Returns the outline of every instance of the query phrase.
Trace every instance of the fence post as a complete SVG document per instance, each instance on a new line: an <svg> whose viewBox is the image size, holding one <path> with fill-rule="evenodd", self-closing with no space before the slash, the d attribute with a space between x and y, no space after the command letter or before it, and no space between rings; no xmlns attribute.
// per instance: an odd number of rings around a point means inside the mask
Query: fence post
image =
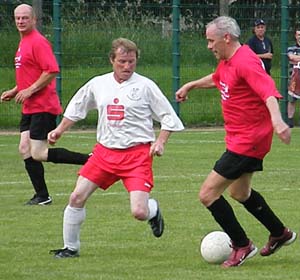
<svg viewBox="0 0 300 280"><path fill-rule="evenodd" d="M32 6L35 12L37 20L37 22L36 26L38 30L42 33L42 18L43 14L42 10L43 2L42 0L33 0L32 2Z"/></svg>
<svg viewBox="0 0 300 280"><path fill-rule="evenodd" d="M228 16L229 12L229 0L219 0L219 6L220 16Z"/></svg>
<svg viewBox="0 0 300 280"><path fill-rule="evenodd" d="M281 54L281 76L280 74L281 80L281 94L283 95L284 99L281 103L281 112L285 121L287 121L287 113L288 95L287 91L288 81L288 62L286 53L288 45L288 32L289 26L288 9L289 1L287 0L281 0Z"/></svg>
<svg viewBox="0 0 300 280"><path fill-rule="evenodd" d="M172 70L173 76L172 80L173 100L173 105L174 109L178 116L180 115L180 109L179 104L180 103L176 102L175 95L176 91L179 89L180 85L180 6L180 0L173 0L172 9Z"/></svg>
<svg viewBox="0 0 300 280"><path fill-rule="evenodd" d="M61 104L62 102L62 88L61 84L62 79L61 68L61 58L62 54L61 47L61 29L62 31L61 24L61 0L54 0L53 3L53 10L54 30L54 51L59 67L60 71L57 76L56 79L56 90L58 94ZM59 122L60 120L60 116L58 120Z"/></svg>

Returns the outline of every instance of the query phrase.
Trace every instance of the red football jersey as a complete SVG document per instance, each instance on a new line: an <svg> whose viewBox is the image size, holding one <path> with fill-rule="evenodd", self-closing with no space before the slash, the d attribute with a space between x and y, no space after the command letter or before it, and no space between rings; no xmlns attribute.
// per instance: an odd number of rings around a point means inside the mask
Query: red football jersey
<svg viewBox="0 0 300 280"><path fill-rule="evenodd" d="M34 30L23 37L20 42L15 58L16 80L18 91L30 87L40 76L43 71L50 73L59 73L59 68L50 44L45 37L40 34L37 30ZM30 98L26 99L22 105L22 112L25 114L29 114L43 112L51 113L56 115L60 114L62 110L58 96L56 92L56 82L55 79L40 91L34 93Z"/></svg>
<svg viewBox="0 0 300 280"><path fill-rule="evenodd" d="M273 80L265 71L262 65L262 62L252 50L246 45L240 47L232 57L228 61L221 60L213 76L214 83L220 91L223 115L226 133L225 141L227 149L238 154L244 155L261 159L268 153L271 147L273 133L273 129L269 111L266 105L266 100L271 96L278 98L282 97L278 91Z"/></svg>

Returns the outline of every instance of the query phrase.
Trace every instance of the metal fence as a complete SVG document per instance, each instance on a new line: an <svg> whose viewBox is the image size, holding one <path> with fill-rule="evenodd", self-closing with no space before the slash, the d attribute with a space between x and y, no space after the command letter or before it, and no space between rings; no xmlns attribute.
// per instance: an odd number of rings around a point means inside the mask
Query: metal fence
<svg viewBox="0 0 300 280"><path fill-rule="evenodd" d="M39 29L52 43L61 67L61 72L58 78L58 90L64 108L73 94L81 85L92 77L112 70L108 58L111 41L118 37L126 37L136 42L141 52L141 57L138 63L137 72L147 76L157 83L178 111L184 123L189 126L220 125L222 120L218 94L216 90L208 90L192 94L188 102L178 106L174 101L173 95L176 87L185 82L209 73L214 70L216 63L215 59L207 49L204 35L206 23L221 14L227 13L238 21L242 31L241 42L245 42L252 34L253 21L257 18L263 18L267 24L267 36L272 39L275 49L272 72L272 76L285 97L286 96L287 64L285 52L287 45L294 43L293 34L293 28L297 23L300 10L299 1L198 1L135 0L131 1L117 0L87 1L81 0L73 1L46 0L42 1L24 1L35 6L40 15L38 23ZM0 91L14 86L14 55L18 45L19 37L14 26L13 10L21 1L8 1L0 0L0 33L1 39L0 76ZM20 106L11 102L0 106L0 128L17 127L20 115ZM96 122L96 113L91 113L87 119L78 124L82 127L94 126ZM174 29L174 11L177 4L179 13L178 31ZM176 50L178 50L177 59L178 65L173 63L176 58ZM285 109L285 98L283 104Z"/></svg>

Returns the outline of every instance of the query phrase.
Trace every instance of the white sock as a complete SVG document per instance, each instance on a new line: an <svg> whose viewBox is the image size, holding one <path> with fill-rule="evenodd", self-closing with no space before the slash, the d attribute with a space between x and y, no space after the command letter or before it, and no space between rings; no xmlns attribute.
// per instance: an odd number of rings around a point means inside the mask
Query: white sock
<svg viewBox="0 0 300 280"><path fill-rule="evenodd" d="M64 213L63 226L63 230L64 248L68 248L71 250L75 251L79 251L80 247L80 227L84 220L85 220L86 214L85 208L75 208L68 205L66 206Z"/></svg>
<svg viewBox="0 0 300 280"><path fill-rule="evenodd" d="M148 219L149 220L156 216L158 207L158 204L156 200L151 198L148 201L149 214Z"/></svg>

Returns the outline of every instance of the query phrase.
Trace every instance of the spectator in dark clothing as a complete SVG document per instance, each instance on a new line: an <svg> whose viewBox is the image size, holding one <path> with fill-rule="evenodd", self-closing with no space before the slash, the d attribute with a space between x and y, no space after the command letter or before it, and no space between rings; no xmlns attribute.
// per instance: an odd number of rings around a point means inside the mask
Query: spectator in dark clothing
<svg viewBox="0 0 300 280"><path fill-rule="evenodd" d="M257 19L256 21L255 19L253 31L254 35L249 39L247 43L251 49L255 52L262 61L265 69L268 74L271 75L271 63L273 55L273 46L271 40L267 37L265 35L266 29L266 25L264 20L262 19Z"/></svg>

